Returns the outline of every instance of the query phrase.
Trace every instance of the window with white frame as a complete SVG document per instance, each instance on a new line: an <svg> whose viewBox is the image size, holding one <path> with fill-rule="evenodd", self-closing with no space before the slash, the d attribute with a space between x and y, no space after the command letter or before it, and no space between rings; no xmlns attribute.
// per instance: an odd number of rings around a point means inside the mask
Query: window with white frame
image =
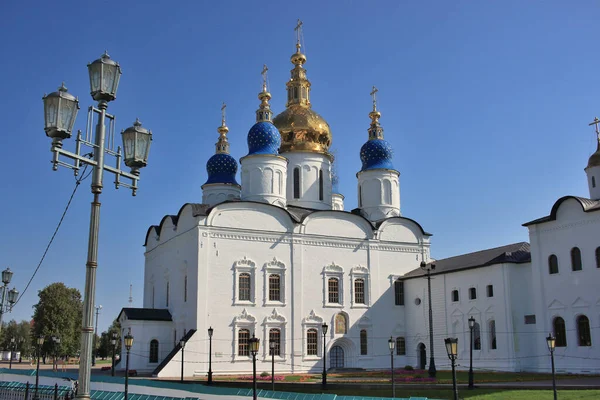
<svg viewBox="0 0 600 400"><path fill-rule="evenodd" d="M396 340L396 355L406 355L406 345L405 338L403 337L397 337Z"/></svg>
<svg viewBox="0 0 600 400"><path fill-rule="evenodd" d="M286 269L284 263L275 258L274 259L264 264L263 268L264 278L264 294L263 301L265 305L281 306L285 305L285 275Z"/></svg>
<svg viewBox="0 0 600 400"><path fill-rule="evenodd" d="M302 319L303 335L303 360L320 360L322 353L322 340L323 336L322 327L324 321L321 317L316 315L314 310L311 310L308 316Z"/></svg>
<svg viewBox="0 0 600 400"><path fill-rule="evenodd" d="M269 349L270 355L281 356L281 330L277 328L270 328L269 331L269 341L267 345Z"/></svg>
<svg viewBox="0 0 600 400"><path fill-rule="evenodd" d="M238 356L250 356L249 347L250 331L247 329L243 328L238 330Z"/></svg>
<svg viewBox="0 0 600 400"><path fill-rule="evenodd" d="M234 291L234 305L255 305L255 263L245 257L243 259L235 262L233 266L234 276L234 283L233 287Z"/></svg>
<svg viewBox="0 0 600 400"><path fill-rule="evenodd" d="M324 284L323 292L324 294L323 303L325 307L342 307L344 299L343 292L343 268L335 264L331 264L323 268L323 286Z"/></svg>
<svg viewBox="0 0 600 400"><path fill-rule="evenodd" d="M310 356L316 356L318 355L318 351L317 349L319 341L318 338L318 332L316 328L309 328L307 331L307 349L306 354Z"/></svg>
<svg viewBox="0 0 600 400"><path fill-rule="evenodd" d="M255 317L247 313L246 309L243 309L242 313L235 317L233 325L234 348L235 350L234 355L234 360L250 360L249 344L249 340L255 330L256 321Z"/></svg>
<svg viewBox="0 0 600 400"><path fill-rule="evenodd" d="M359 332L360 356L369 356L369 347L370 349L372 340L371 336L372 330L372 324L371 320L367 316L363 316L358 322Z"/></svg>
<svg viewBox="0 0 600 400"><path fill-rule="evenodd" d="M369 304L369 272L368 268L361 266L355 266L350 272L352 284L351 289L352 290L351 303L352 307L367 307Z"/></svg>
<svg viewBox="0 0 600 400"><path fill-rule="evenodd" d="M274 308L271 314L264 319L263 325L264 329L263 334L265 338L269 338L269 341L277 339L275 344L276 346L275 357L279 360L284 360L286 353L286 344L285 340L286 334L286 318L277 312L277 309ZM263 353L263 357L267 358L271 355L269 347L269 343L267 340L261 347Z"/></svg>

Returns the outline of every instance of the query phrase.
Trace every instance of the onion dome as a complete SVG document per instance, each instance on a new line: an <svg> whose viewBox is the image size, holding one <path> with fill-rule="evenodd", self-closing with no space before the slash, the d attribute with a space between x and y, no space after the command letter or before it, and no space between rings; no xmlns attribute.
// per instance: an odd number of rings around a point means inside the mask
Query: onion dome
<svg viewBox="0 0 600 400"><path fill-rule="evenodd" d="M324 118L311 109L310 96L311 84L306 77L306 71L303 67L307 57L300 51L301 24L300 20L296 29L298 36L295 53L291 56L291 61L294 67L291 71L291 79L286 83L287 91L287 98L286 109L273 119L273 123L278 129L281 135L281 142L280 153L302 151L327 154L332 140L332 136L329 125Z"/></svg>
<svg viewBox="0 0 600 400"><path fill-rule="evenodd" d="M248 133L247 139L249 155L256 154L267 154L278 155L279 148L281 144L281 137L279 131L271 121L272 115L269 102L271 95L267 89L267 85L266 74L268 70L265 64L262 71L263 79L263 83L262 90L257 97L262 101L256 113L256 123L250 129Z"/></svg>
<svg viewBox="0 0 600 400"><path fill-rule="evenodd" d="M369 134L369 140L361 147L360 154L362 165L361 171L376 169L394 169L392 161L393 155L393 150L391 146L383 137L383 129L378 121L382 114L376 109L376 102L375 95L377 90L374 86L371 94L373 97L373 111L369 115L372 121L368 130Z"/></svg>
<svg viewBox="0 0 600 400"><path fill-rule="evenodd" d="M236 180L237 166L237 161L229 153L229 143L227 138L227 134L229 130L225 123L225 111L226 105L223 103L222 112L222 124L217 130L219 133L219 138L216 144L216 154L214 155L207 161L206 168L208 174L208 178L205 184L229 184L238 185Z"/></svg>
<svg viewBox="0 0 600 400"><path fill-rule="evenodd" d="M598 146L596 152L591 155L588 161L588 163L587 168L596 167L596 166L600 166L600 140L599 138Z"/></svg>

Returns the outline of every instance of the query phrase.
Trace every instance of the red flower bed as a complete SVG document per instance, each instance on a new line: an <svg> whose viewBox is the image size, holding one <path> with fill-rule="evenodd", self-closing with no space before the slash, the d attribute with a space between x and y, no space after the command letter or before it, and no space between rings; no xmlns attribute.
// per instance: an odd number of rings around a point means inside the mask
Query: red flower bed
<svg viewBox="0 0 600 400"><path fill-rule="evenodd" d="M271 376L261 376L257 375L256 378L259 381L272 381ZM247 376L239 376L238 379L241 380L253 380L253 376L249 375ZM275 381L284 381L285 377L280 375L278 377L277 374L274 378Z"/></svg>

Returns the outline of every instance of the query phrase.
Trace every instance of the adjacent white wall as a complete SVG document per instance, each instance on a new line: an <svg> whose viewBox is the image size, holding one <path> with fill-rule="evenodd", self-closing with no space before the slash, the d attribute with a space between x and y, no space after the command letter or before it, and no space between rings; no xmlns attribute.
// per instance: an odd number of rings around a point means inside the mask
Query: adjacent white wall
<svg viewBox="0 0 600 400"><path fill-rule="evenodd" d="M287 204L290 205L314 209L325 210L332 208L331 160L325 155L316 153L300 152L289 152L280 154L289 160L287 174ZM300 191L299 198L294 198L294 171L297 167L300 171L299 178ZM319 174L322 170L323 182L323 199L321 200L319 194Z"/></svg>
<svg viewBox="0 0 600 400"><path fill-rule="evenodd" d="M359 207L367 218L372 221L377 221L382 219L401 215L400 210L400 201L399 172L394 170L380 169L360 171L357 175L358 179L358 201Z"/></svg>
<svg viewBox="0 0 600 400"><path fill-rule="evenodd" d="M286 207L287 167L288 160L282 156L272 155L264 155L259 154L245 156L240 160L241 166L241 175L242 185L241 200L264 202L282 207Z"/></svg>

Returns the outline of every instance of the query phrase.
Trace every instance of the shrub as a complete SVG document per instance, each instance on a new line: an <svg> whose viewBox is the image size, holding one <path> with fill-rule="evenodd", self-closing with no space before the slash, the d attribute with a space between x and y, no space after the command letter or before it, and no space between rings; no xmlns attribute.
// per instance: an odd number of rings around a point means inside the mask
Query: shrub
<svg viewBox="0 0 600 400"><path fill-rule="evenodd" d="M267 372L265 371L264 371L259 375L262 377L266 377L271 375Z"/></svg>
<svg viewBox="0 0 600 400"><path fill-rule="evenodd" d="M411 365L407 365L403 368L407 371L413 371L414 369Z"/></svg>

